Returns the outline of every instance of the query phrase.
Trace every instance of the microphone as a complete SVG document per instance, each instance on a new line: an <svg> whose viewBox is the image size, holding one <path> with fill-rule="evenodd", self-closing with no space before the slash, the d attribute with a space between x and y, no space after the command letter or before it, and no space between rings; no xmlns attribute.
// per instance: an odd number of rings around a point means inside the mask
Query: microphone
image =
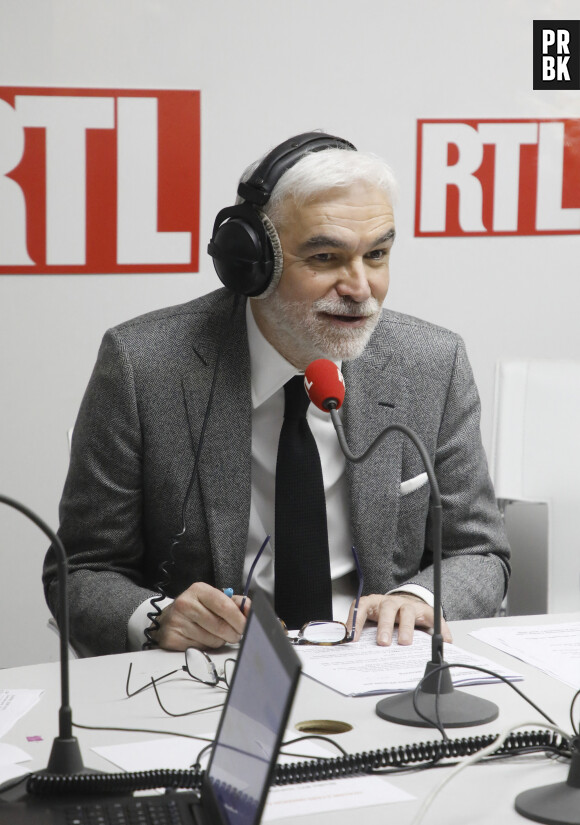
<svg viewBox="0 0 580 825"><path fill-rule="evenodd" d="M460 727L484 724L494 720L500 714L497 705L486 700L454 690L449 669L443 659L443 638L441 632L441 616L442 506L438 484L428 452L417 434L403 424L393 423L387 426L361 456L356 456L350 451L338 411L344 399L345 387L344 379L336 364L326 359L319 359L310 364L305 371L305 389L311 401L319 408L330 413L342 452L349 461L357 463L364 461L392 431L400 431L411 440L421 457L431 488L431 501L434 595L434 628L431 661L427 663L424 677L417 689L391 696L377 703L376 712L380 717L399 724L423 727Z"/></svg>
<svg viewBox="0 0 580 825"><path fill-rule="evenodd" d="M0 494L0 502L12 507L27 517L41 529L54 546L57 558L59 588L60 636L61 706L59 712L59 732L53 743L47 768L43 771L36 772L32 775L65 775L97 772L84 767L77 738L72 735L72 711L69 701L69 616L67 583L68 573L68 565L65 549L60 539L42 519L22 504L12 499Z"/></svg>
<svg viewBox="0 0 580 825"><path fill-rule="evenodd" d="M345 395L345 384L343 375L335 363L327 359L317 359L308 366L305 371L304 381L305 389L310 400L315 406L325 412L330 412L331 408L338 409L342 406Z"/></svg>

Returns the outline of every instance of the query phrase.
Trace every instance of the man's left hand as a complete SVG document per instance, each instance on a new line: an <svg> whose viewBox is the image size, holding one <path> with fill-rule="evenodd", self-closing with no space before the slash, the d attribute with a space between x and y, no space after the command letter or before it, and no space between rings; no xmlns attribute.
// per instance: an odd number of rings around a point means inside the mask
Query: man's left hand
<svg viewBox="0 0 580 825"><path fill-rule="evenodd" d="M428 604L419 597L409 593L400 592L387 595L371 595L361 598L358 611L354 640L358 641L361 632L367 619L377 622L377 644L387 647L391 644L395 625L398 625L398 643L404 645L412 645L415 626L429 631L434 625L434 611ZM441 622L441 632L444 642L452 642L452 637L448 625L442 617ZM352 622L353 604L350 609L347 627Z"/></svg>

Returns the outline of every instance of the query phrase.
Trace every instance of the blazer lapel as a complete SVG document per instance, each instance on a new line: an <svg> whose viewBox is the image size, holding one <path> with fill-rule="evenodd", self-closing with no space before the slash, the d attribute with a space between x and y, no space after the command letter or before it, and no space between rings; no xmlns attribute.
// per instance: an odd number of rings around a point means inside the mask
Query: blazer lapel
<svg viewBox="0 0 580 825"><path fill-rule="evenodd" d="M211 388L216 360L226 324L224 339L209 417L206 426L198 470L203 511L206 519L217 587L236 586L241 582L247 542L251 494L251 403L250 368L244 308L242 301L233 319L229 320L229 309L219 317L213 317L208 325L206 336L198 339L192 354L192 369L183 379L183 389L193 444L198 445Z"/></svg>
<svg viewBox="0 0 580 825"><path fill-rule="evenodd" d="M363 462L356 464L348 462L346 471L350 497L350 512L354 543L359 556L365 580L364 593L383 592L384 583L392 580L392 549L395 542L400 496L403 434L395 431L386 435L378 448ZM369 447L386 426L392 423L406 423L409 399L404 377L396 366L388 335L376 334L371 340L361 357L343 365L346 389L343 417L345 432L352 452L358 456Z"/></svg>

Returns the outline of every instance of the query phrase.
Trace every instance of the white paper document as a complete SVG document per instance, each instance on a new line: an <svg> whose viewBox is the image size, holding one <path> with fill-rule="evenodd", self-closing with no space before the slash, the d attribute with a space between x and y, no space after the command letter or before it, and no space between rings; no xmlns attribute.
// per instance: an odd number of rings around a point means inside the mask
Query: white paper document
<svg viewBox="0 0 580 825"><path fill-rule="evenodd" d="M167 738L122 744L94 747L93 751L123 770L133 772L145 771L161 769L180 770L189 768L196 760L197 756L207 742L175 737Z"/></svg>
<svg viewBox="0 0 580 825"><path fill-rule="evenodd" d="M160 769L169 769L180 770L187 769L195 763L197 756L207 742L173 737L169 738L122 744L94 747L94 752L126 771L144 771ZM325 746L318 741L303 740L282 748L278 759L279 763L288 763L310 758L325 757L336 754L331 745ZM296 731L289 731L284 739L290 740L296 738ZM210 741L215 734L209 733L206 738Z"/></svg>
<svg viewBox="0 0 580 825"><path fill-rule="evenodd" d="M20 764L31 760L31 756L20 748L10 744L0 742L0 785L21 776L27 772L26 765Z"/></svg>
<svg viewBox="0 0 580 825"><path fill-rule="evenodd" d="M414 797L398 788L383 777L375 776L362 776L312 782L286 786L271 786L263 816L263 822L286 817L295 817L332 811L349 809L412 800Z"/></svg>
<svg viewBox="0 0 580 825"><path fill-rule="evenodd" d="M580 622L573 622L533 626L502 626L485 628L471 632L472 636L523 661L536 667L576 689L580 689Z"/></svg>
<svg viewBox="0 0 580 825"><path fill-rule="evenodd" d="M42 690L20 689L8 689L4 688L0 690L0 739L4 736L20 718L26 714L39 700L43 692Z"/></svg>
<svg viewBox="0 0 580 825"><path fill-rule="evenodd" d="M398 645L394 634L393 643L387 647L376 645L376 626L364 629L358 642L332 646L303 646L295 648L302 660L303 673L344 695L351 696L401 692L415 688L425 673L425 666L431 658L432 637L426 633L415 631L413 645ZM447 664L459 663L486 668L511 681L521 680L522 676L487 659L473 654L446 642L444 646L444 658ZM461 668L451 668L452 683L457 686L478 684L499 681L497 678L478 671Z"/></svg>
<svg viewBox="0 0 580 825"><path fill-rule="evenodd" d="M31 759L31 756L20 748L10 744L0 742L0 768L16 765L19 763L27 761Z"/></svg>
<svg viewBox="0 0 580 825"><path fill-rule="evenodd" d="M0 766L0 787L5 783L10 782L30 772L23 764L14 764L10 765Z"/></svg>
<svg viewBox="0 0 580 825"><path fill-rule="evenodd" d="M262 821L267 821L292 816L411 800L412 796L389 782L384 777L363 776L271 787ZM204 743L175 738L170 738L92 748L95 752L125 771L139 771L159 769L186 769L194 762ZM305 740L287 746L288 755L279 754L278 763L294 762L309 758L328 757L333 749L319 742ZM295 738L295 731L288 731L285 738L289 740Z"/></svg>

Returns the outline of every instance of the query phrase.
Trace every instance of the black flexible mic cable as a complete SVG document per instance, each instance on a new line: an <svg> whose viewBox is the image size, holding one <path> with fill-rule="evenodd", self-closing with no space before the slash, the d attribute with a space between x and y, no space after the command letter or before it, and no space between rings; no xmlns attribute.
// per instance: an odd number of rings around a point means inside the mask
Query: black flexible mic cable
<svg viewBox="0 0 580 825"><path fill-rule="evenodd" d="M220 341L216 356L210 389L194 460L194 462L189 481L182 505L181 516L181 528L173 537L169 552L168 559L161 564L161 577L157 585L158 594L150 598L151 611L147 613L147 618L151 624L143 631L146 638L142 649L150 649L158 645L151 635L160 629L158 618L162 611L158 604L167 598L166 589L171 581L170 570L176 564L175 554L187 529L186 518L186 509L190 499L197 474L197 470L204 440L206 428L208 423L216 385L219 365L227 337L227 333L239 304L240 295L235 293L231 312L221 332Z"/></svg>

